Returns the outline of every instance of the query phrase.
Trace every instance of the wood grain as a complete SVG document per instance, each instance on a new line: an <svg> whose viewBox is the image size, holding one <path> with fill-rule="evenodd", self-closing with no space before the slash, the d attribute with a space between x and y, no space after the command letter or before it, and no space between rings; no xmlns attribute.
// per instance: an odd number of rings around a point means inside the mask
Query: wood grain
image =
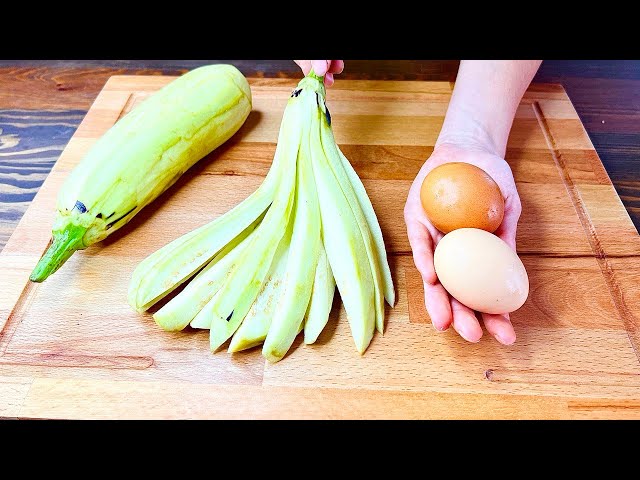
<svg viewBox="0 0 640 480"><path fill-rule="evenodd" d="M43 410L50 412L51 418L144 419L168 419L172 418L199 419L412 419L475 419L479 417L493 419L520 419L613 418L640 419L640 402L633 400L616 400L593 398L577 401L570 398L556 397L455 394L436 392L417 393L398 391L358 390L349 391L341 389L237 386L173 383L48 379L38 379L34 383L23 406L19 411L20 418L39 418Z"/></svg>
<svg viewBox="0 0 640 480"><path fill-rule="evenodd" d="M554 71L550 68L538 75L539 80L551 82L562 82L578 113L618 193L633 221L636 229L640 229L640 177L638 165L640 154L640 135L638 129L638 121L640 117L640 62L620 61L608 65L602 62L583 62L570 71ZM577 68L584 68L583 72L577 75Z"/></svg>
<svg viewBox="0 0 640 480"><path fill-rule="evenodd" d="M486 334L479 344L468 344L451 332L436 332L424 310L422 284L411 258L401 213L407 190L422 161L430 153L452 88L447 82L386 82L343 81L331 91L336 135L367 188L385 236L398 297L396 308L388 308L385 336L376 335L364 356L357 355L341 303L336 300L330 321L316 345L304 346L299 338L283 362L273 365L264 362L258 349L233 355L209 352L207 332L188 330L177 334L160 331L149 314L138 315L125 303L128 282L137 262L171 240L223 214L256 189L269 169L285 100L293 83L290 79L253 79L254 111L236 136L185 174L180 181L124 228L104 241L74 255L62 269L41 285L28 283L28 275L49 242L55 196L66 176L91 145L128 109L172 79L165 77L112 77L76 131L0 255L3 276L0 291L0 394L0 416L27 418L640 418L640 364L638 346L640 291L638 287L639 238L567 95L557 85L535 85L529 90L518 111L507 154L524 206L518 237L519 251L530 277L530 295L525 305L511 316L519 338L512 347L503 347ZM379 132L375 139L366 128Z"/></svg>
<svg viewBox="0 0 640 480"><path fill-rule="evenodd" d="M52 418L143 419L168 419L176 417L190 419L385 419L472 419L477 417L522 419L529 418L563 418L572 414L567 400L547 397L456 395L433 392L416 394L398 391L388 392L357 390L351 392L339 389L277 387L219 386L178 383L166 383L53 379L38 379L32 387L24 405L19 411L20 418L39 418L43 409L47 410ZM578 414L588 415L593 410L604 416L609 416L612 408L610 401L604 409L592 401L586 405L578 403ZM613 406L623 409L619 417L638 418L639 403L616 401Z"/></svg>
<svg viewBox="0 0 640 480"><path fill-rule="evenodd" d="M0 249L5 245L12 232L70 138L85 115L85 111L62 111L0 110Z"/></svg>
<svg viewBox="0 0 640 480"><path fill-rule="evenodd" d="M33 378L23 378L12 376L10 377L0 377L0 398L3 400L0 403L0 418L17 418L32 384Z"/></svg>

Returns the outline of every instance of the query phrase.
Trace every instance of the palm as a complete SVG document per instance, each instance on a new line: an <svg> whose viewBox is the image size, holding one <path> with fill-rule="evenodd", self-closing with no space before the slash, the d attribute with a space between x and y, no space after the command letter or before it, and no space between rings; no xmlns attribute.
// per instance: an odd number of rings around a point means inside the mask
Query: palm
<svg viewBox="0 0 640 480"><path fill-rule="evenodd" d="M507 162L498 156L483 150L447 145L442 145L436 149L417 175L410 189L405 207L404 213L408 236L413 252L414 261L423 278L425 294L425 305L436 330L445 330L451 325L467 341L478 342L482 335L482 329L473 311L452 298L438 281L433 265L433 251L443 235L429 221L422 207L420 199L420 188L425 177L434 168L445 163L454 162L465 162L479 167L486 171L498 184L505 199L505 212L503 222L495 233L515 250L517 224L521 211L521 205L512 172ZM507 314L502 315L486 314L482 313L482 318L486 328L501 344L512 344L515 340L515 332Z"/></svg>

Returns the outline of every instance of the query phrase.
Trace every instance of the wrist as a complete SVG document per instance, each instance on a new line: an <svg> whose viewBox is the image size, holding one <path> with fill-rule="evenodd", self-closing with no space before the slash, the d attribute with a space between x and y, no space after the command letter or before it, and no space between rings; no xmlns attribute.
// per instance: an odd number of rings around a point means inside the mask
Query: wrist
<svg viewBox="0 0 640 480"><path fill-rule="evenodd" d="M466 150L477 151L488 153L504 158L506 148L490 131L485 125L474 119L472 115L464 116L458 121L446 121L439 135L435 145L435 149L442 149L442 147L452 146L462 148Z"/></svg>
<svg viewBox="0 0 640 480"><path fill-rule="evenodd" d="M442 128L435 146L443 143L463 145L469 148L477 149L494 154L503 158L506 151L506 146L512 119L508 122L509 114L494 110L485 102L474 98L469 98L468 93L454 95L449 105Z"/></svg>
<svg viewBox="0 0 640 480"><path fill-rule="evenodd" d="M436 146L446 143L451 144L465 145L469 148L478 148L504 158L509 134L521 98L540 64L540 61L520 61L516 60L502 61L462 61L457 75L456 82L441 131Z"/></svg>

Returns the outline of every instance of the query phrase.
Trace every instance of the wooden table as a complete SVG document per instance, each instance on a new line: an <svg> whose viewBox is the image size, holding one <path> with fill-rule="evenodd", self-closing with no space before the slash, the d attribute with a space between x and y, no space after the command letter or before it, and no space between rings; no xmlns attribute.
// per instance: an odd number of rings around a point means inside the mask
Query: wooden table
<svg viewBox="0 0 640 480"><path fill-rule="evenodd" d="M202 64L221 62L217 60L203 61L0 61L0 246L1 250L63 149L107 79L114 74L178 74ZM563 83L601 159L636 227L640 227L640 61L545 61L533 82ZM455 80L458 61L404 61L347 61L345 72L338 78L355 79L430 80ZM248 77L300 77L301 73L293 61L245 60L225 60L235 65Z"/></svg>

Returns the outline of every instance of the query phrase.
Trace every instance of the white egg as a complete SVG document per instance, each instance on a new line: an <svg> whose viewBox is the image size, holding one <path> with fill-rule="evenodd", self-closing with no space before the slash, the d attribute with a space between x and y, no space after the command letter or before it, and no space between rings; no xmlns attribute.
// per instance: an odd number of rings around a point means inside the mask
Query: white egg
<svg viewBox="0 0 640 480"><path fill-rule="evenodd" d="M522 306L527 298L529 290L528 275L522 262L515 252L500 238L486 231L473 228L462 228L450 232L441 239L434 253L434 267L439 280L446 290L461 303L480 312L497 314L513 312Z"/></svg>

